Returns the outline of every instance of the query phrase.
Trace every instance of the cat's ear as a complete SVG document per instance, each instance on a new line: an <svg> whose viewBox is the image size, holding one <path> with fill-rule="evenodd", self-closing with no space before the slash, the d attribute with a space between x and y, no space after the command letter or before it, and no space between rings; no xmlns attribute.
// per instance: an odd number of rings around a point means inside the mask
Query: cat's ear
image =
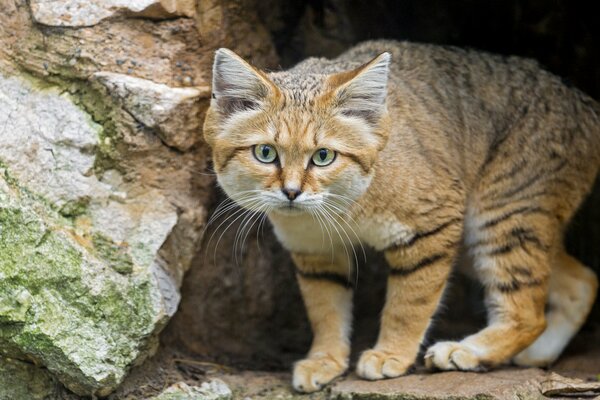
<svg viewBox="0 0 600 400"><path fill-rule="evenodd" d="M387 87L389 68L391 57L390 53L384 52L365 64L353 70L336 74L330 77L330 85L334 87L334 99L336 106L343 115L360 117L371 123L376 123L379 118L385 109L385 104L387 93Z"/></svg>
<svg viewBox="0 0 600 400"><path fill-rule="evenodd" d="M228 116L236 112L257 108L266 98L276 90L275 86L266 76L263 72L253 67L232 51L224 48L216 50L213 67L213 72L212 91L213 103L216 107L223 115Z"/></svg>

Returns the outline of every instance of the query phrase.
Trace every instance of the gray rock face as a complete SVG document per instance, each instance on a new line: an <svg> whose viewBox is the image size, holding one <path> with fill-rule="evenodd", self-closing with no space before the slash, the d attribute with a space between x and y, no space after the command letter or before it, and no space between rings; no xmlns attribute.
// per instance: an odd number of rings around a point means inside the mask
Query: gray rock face
<svg viewBox="0 0 600 400"><path fill-rule="evenodd" d="M179 301L178 283L160 266L164 263L158 253L179 220L175 206L156 188L143 189L124 182L120 173L115 170L106 171L100 179L94 172L97 146L102 139L102 128L58 89L38 89L22 79L0 75L0 351L10 356L31 359L44 366L73 391L79 394L106 394L115 389L132 365L144 359L155 348L157 335L175 310Z"/></svg>
<svg viewBox="0 0 600 400"><path fill-rule="evenodd" d="M174 88L147 80L133 77L127 75L107 72L100 72L93 75L93 79L98 81L108 88L112 95L116 97L121 105L126 110L138 121L148 127L156 130L161 139L169 146L185 151L198 142L200 138L201 123L200 110L201 112L200 101L211 96L209 87L195 88Z"/></svg>
<svg viewBox="0 0 600 400"><path fill-rule="evenodd" d="M76 0L56 1L32 0L30 4L33 16L36 21L42 24L53 26L81 27L94 25L105 19L122 15L144 16L154 18L164 18L176 16L184 16L193 17L195 11L194 2L187 0L93 0Z"/></svg>

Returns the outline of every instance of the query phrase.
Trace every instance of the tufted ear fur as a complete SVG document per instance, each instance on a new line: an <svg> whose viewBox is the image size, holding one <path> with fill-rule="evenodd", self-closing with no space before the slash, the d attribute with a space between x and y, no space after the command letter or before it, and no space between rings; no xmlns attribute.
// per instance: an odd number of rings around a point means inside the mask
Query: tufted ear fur
<svg viewBox="0 0 600 400"><path fill-rule="evenodd" d="M353 70L336 74L330 77L330 85L334 87L334 100L337 104L338 108L343 115L361 117L371 124L375 124L385 109L385 104L387 93L387 86L389 67L391 56L389 52L384 52L367 63Z"/></svg>
<svg viewBox="0 0 600 400"><path fill-rule="evenodd" d="M213 104L220 113L227 117L236 112L252 109L259 107L266 97L275 90L275 87L262 72L252 66L232 51L224 48L222 48L216 51L213 67L213 82L212 86L213 100Z"/></svg>

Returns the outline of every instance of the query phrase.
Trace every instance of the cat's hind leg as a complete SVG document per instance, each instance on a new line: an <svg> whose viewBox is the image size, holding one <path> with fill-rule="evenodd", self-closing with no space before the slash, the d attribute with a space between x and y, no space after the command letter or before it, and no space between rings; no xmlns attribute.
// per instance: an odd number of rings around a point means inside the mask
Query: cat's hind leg
<svg viewBox="0 0 600 400"><path fill-rule="evenodd" d="M474 258L475 271L485 288L485 299L488 312L488 327L458 342L440 342L429 348L424 357L427 367L445 370L477 370L509 361L513 356L528 346L542 333L546 326L544 314L550 271L551 259L555 252L554 245L559 235L559 229L554 216L542 209L531 205L523 206L509 204L501 209L479 210L476 215L471 211L465 224L467 245Z"/></svg>
<svg viewBox="0 0 600 400"><path fill-rule="evenodd" d="M572 338L579 330L585 321L595 301L598 285L598 280L594 272L562 250L553 261L546 316L547 328L535 342L516 356L513 360L516 364L524 366L547 366L557 359Z"/></svg>

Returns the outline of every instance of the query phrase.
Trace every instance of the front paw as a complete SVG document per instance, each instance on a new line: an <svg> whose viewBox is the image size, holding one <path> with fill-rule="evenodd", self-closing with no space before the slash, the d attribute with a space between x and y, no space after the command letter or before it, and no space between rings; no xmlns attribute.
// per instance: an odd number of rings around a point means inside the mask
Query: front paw
<svg viewBox="0 0 600 400"><path fill-rule="evenodd" d="M454 370L471 371L479 371L484 369L476 352L472 347L458 342L439 342L429 348L425 355L425 364L428 369Z"/></svg>
<svg viewBox="0 0 600 400"><path fill-rule="evenodd" d="M296 362L293 372L293 386L296 391L307 393L314 392L320 390L325 385L344 373L348 367L347 360L339 360L328 354L315 354L309 358Z"/></svg>
<svg viewBox="0 0 600 400"><path fill-rule="evenodd" d="M358 362L357 369L357 374L361 377L370 380L376 380L386 378L392 378L400 376L406 373L415 360L409 360L400 354L391 352L372 349L363 352Z"/></svg>

